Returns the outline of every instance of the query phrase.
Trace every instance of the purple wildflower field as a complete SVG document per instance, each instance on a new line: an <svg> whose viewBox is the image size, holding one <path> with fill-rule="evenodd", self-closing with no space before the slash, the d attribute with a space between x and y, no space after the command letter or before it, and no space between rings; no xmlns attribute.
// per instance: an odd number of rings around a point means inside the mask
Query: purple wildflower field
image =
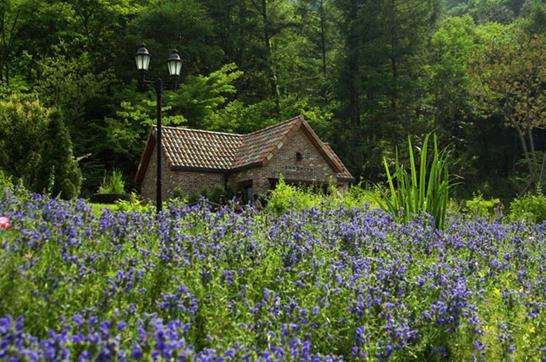
<svg viewBox="0 0 546 362"><path fill-rule="evenodd" d="M405 224L396 222L382 211L364 209L313 209L276 216L249 208L236 212L229 207L213 210L206 203L183 207L171 205L156 221L154 213L105 211L97 216L83 200L66 202L18 190L4 192L0 199L0 214L10 218L11 228L0 231L0 360L19 361L97 360L102 361L149 360L213 361L464 360L543 360L546 356L546 252L544 235L546 224L489 222L481 219L451 218L442 232L426 217Z"/></svg>

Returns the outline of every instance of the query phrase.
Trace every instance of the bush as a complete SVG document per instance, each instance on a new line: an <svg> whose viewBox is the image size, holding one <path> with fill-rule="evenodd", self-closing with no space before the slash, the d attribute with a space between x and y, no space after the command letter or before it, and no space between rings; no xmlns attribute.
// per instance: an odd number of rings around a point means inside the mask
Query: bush
<svg viewBox="0 0 546 362"><path fill-rule="evenodd" d="M110 176L105 176L101 185L98 191L99 194L125 194L125 184L121 172L115 169Z"/></svg>
<svg viewBox="0 0 546 362"><path fill-rule="evenodd" d="M513 200L510 205L510 211L509 218L512 220L525 220L538 223L542 222L546 220L546 197L541 194L536 194L534 195L527 195Z"/></svg>
<svg viewBox="0 0 546 362"><path fill-rule="evenodd" d="M366 206L373 209L380 208L379 200L381 200L384 196L384 190L383 190L377 186L371 188L367 188L361 184L349 186L347 193L341 193L339 198L341 202L340 204L348 208L358 208Z"/></svg>
<svg viewBox="0 0 546 362"><path fill-rule="evenodd" d="M45 107L36 99L30 96L12 95L6 100L0 100L0 163L7 174L20 180L24 186L32 191L41 192L48 192L63 198L72 198L79 195L81 180L81 172L72 151L72 145L69 134L58 114Z"/></svg>
<svg viewBox="0 0 546 362"><path fill-rule="evenodd" d="M148 205L142 204L137 195L132 191L128 200L120 200L115 203L115 211L132 212L145 212L152 211L154 205Z"/></svg>
<svg viewBox="0 0 546 362"><path fill-rule="evenodd" d="M2 193L5 188L12 189L14 185L13 186L13 182L11 176L9 175L4 171L0 169L0 194Z"/></svg>
<svg viewBox="0 0 546 362"><path fill-rule="evenodd" d="M234 194L230 189L226 190L222 187L216 187L213 189L205 189L200 193L196 195L192 195L190 198L190 203L194 203L198 202L201 197L205 198L209 201L214 204L224 204L233 198Z"/></svg>
<svg viewBox="0 0 546 362"><path fill-rule="evenodd" d="M45 189L50 195L57 195L67 199L73 198L79 196L82 180L82 174L77 162L73 155L72 142L68 130L60 118L59 112L53 112L46 130L44 142L42 150L42 158L47 161L42 163L41 175L48 176L38 181L39 189Z"/></svg>
<svg viewBox="0 0 546 362"><path fill-rule="evenodd" d="M365 188L363 184L351 185L346 191L337 189L334 185L330 185L326 194L315 189L295 186L287 184L281 179L274 190L270 192L267 204L267 209L278 215L293 210L303 210L313 208L329 209L348 208L362 208L366 207L373 208L379 208L378 200L383 197L383 193L381 189L377 187L371 188Z"/></svg>
<svg viewBox="0 0 546 362"><path fill-rule="evenodd" d="M469 214L474 217L487 217L489 218L494 217L496 212L502 205L499 199L484 199L481 194L477 194L470 200L465 200L465 211ZM501 215L495 215L498 216L503 216Z"/></svg>
<svg viewBox="0 0 546 362"><path fill-rule="evenodd" d="M308 190L284 183L286 182L281 178L276 186L276 188L270 192L267 204L267 209L277 215L283 214L291 210L301 210L319 206L324 198L317 193L311 192Z"/></svg>
<svg viewBox="0 0 546 362"><path fill-rule="evenodd" d="M179 187L176 187L171 193L169 197L169 201L174 204L179 205L195 204L204 198L208 201L214 204L225 204L234 197L234 193L229 187L227 190L222 187L218 186L212 189L204 189L199 192L195 193L189 194L185 191Z"/></svg>

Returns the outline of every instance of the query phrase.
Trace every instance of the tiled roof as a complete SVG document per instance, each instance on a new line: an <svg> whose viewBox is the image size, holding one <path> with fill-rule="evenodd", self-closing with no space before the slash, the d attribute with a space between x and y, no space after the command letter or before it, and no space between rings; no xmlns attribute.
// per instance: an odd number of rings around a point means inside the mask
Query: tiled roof
<svg viewBox="0 0 546 362"><path fill-rule="evenodd" d="M299 117L271 126L262 129L249 134L243 135L243 142L238 152L233 168L238 168L259 163L267 159L269 155L272 155L276 148L280 148L281 144L290 132L298 127L301 121Z"/></svg>
<svg viewBox="0 0 546 362"><path fill-rule="evenodd" d="M243 136L238 134L234 134L170 127L165 127L162 129L163 137L163 144L166 156L172 167L201 168L224 170L232 168L232 166L236 161L237 153L243 142Z"/></svg>
<svg viewBox="0 0 546 362"><path fill-rule="evenodd" d="M303 126L311 139L336 171L339 178L352 179L351 175L331 147L321 141L303 118L299 116L286 121L248 134L235 134L164 126L162 130L164 151L170 167L174 169L202 170L224 172L232 171L254 166L262 165L272 157L276 150L280 149L287 140L291 133ZM155 128L150 135L146 149L143 154L137 175L137 180L142 180L148 162L155 144Z"/></svg>

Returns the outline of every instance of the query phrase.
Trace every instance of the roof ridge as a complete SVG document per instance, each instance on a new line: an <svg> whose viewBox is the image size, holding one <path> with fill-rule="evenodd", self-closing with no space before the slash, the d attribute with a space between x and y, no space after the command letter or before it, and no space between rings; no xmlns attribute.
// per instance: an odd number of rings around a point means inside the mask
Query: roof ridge
<svg viewBox="0 0 546 362"><path fill-rule="evenodd" d="M162 128L167 128L186 131L206 133L226 135L233 136L249 136L260 132L269 130L269 129L281 126L297 121L303 121L302 116L298 115L287 120L277 123L271 125L257 130L252 132L246 133L223 132L219 131L213 131L201 129L163 125ZM158 128L154 124L152 127L153 129Z"/></svg>
<svg viewBox="0 0 546 362"><path fill-rule="evenodd" d="M269 130L270 129L281 126L300 120L302 120L302 116L298 115L287 120L277 123L271 125L246 134L241 134L244 136L248 136L253 135L260 132Z"/></svg>
<svg viewBox="0 0 546 362"><path fill-rule="evenodd" d="M162 128L167 128L176 130L187 131L205 133L222 135L235 136L241 137L246 135L247 134L234 133L226 132L214 131L199 129L171 126L162 126ZM155 126L153 126L153 128L158 128Z"/></svg>

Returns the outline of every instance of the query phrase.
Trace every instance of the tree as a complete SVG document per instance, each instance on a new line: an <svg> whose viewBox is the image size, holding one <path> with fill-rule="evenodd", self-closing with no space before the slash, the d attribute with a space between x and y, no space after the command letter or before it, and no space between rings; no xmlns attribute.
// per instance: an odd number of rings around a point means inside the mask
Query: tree
<svg viewBox="0 0 546 362"><path fill-rule="evenodd" d="M254 10L259 17L260 23L261 36L263 44L263 54L262 58L263 66L266 72L270 88L270 95L273 99L275 103L275 110L278 116L281 112L281 91L280 91L277 67L275 63L275 57L272 44L274 37L279 36L286 28L298 26L291 20L290 13L291 8L289 2L281 0L251 0Z"/></svg>
<svg viewBox="0 0 546 362"><path fill-rule="evenodd" d="M36 186L36 181L40 176L37 171L43 161L41 151L43 136L47 127L49 116L49 109L45 108L35 97L16 95L9 96L6 100L0 100L0 167L10 175L17 178L21 179L24 184L29 187Z"/></svg>
<svg viewBox="0 0 546 362"><path fill-rule="evenodd" d="M62 120L59 112L51 112L49 123L44 133L41 155L43 161L41 165L40 177L36 182L36 190L46 190L54 196L59 196L66 199L77 197L79 194L82 181L82 175L77 162L73 154L72 143L69 133Z"/></svg>
<svg viewBox="0 0 546 362"><path fill-rule="evenodd" d="M164 63L170 51L175 48L180 52L182 59L182 76L198 73L207 73L221 66L223 55L222 49L214 43L214 25L201 2L197 0L171 0L167 1L152 1L131 24L132 38L132 43L135 48L143 40L152 53L151 69L154 69L156 75L166 75L166 68Z"/></svg>
<svg viewBox="0 0 546 362"><path fill-rule="evenodd" d="M35 89L46 106L55 107L61 112L72 137L80 145L84 139L88 139L89 126L92 122L91 115L95 112L100 111L102 107L97 109L96 105L107 98L107 91L113 80L110 72L94 73L86 53L79 57L70 59L64 56L60 56L52 58L46 58L39 62L36 71Z"/></svg>
<svg viewBox="0 0 546 362"><path fill-rule="evenodd" d="M13 76L12 72L16 71L16 64L22 60L16 56L21 55L19 38L24 28L24 24L26 17L34 11L35 7L35 3L30 0L0 0L0 83L4 82L9 85L10 80Z"/></svg>
<svg viewBox="0 0 546 362"><path fill-rule="evenodd" d="M451 14L460 16L465 15L470 15L478 23L498 22L499 23L508 24L514 20L522 5L520 0L516 0L512 1L508 0L470 0L451 7L450 12Z"/></svg>
<svg viewBox="0 0 546 362"><path fill-rule="evenodd" d="M518 150L513 131L503 126L500 118L496 115L488 116L475 111L471 89L474 81L469 72L469 59L482 47L489 37L509 32L503 24L477 25L470 15L459 17L449 17L444 19L430 41L430 56L431 62L426 73L430 75L427 93L429 94L426 108L434 120L434 127L442 144L451 144L452 160L451 170L464 180L457 188L457 192L465 196L472 193L477 189L488 195L503 188L515 190L514 185L504 181L513 169L513 163L517 158Z"/></svg>
<svg viewBox="0 0 546 362"><path fill-rule="evenodd" d="M294 2L291 11L294 26L286 29L282 35L274 43L275 64L277 64L279 76L279 86L283 96L297 95L306 98L315 105L331 110L333 98L333 79L332 75L335 68L334 60L337 53L340 49L341 42L337 24L339 13L332 0L299 0Z"/></svg>
<svg viewBox="0 0 546 362"><path fill-rule="evenodd" d="M69 135L58 114L45 107L34 97L14 94L4 101L0 101L0 164L2 169L12 176L21 180L25 186L36 192L50 192L65 198L70 198L78 196L81 182L81 173L72 152L72 144Z"/></svg>
<svg viewBox="0 0 546 362"><path fill-rule="evenodd" d="M430 67L430 93L432 97L432 103L434 118L436 122L436 127L441 127L445 129L456 128L458 122L463 122L471 113L471 107L469 94L470 80L467 70L467 60L478 46L479 38L476 32L476 24L469 15L461 17L451 17L444 20L431 39L431 55L432 61Z"/></svg>
<svg viewBox="0 0 546 362"><path fill-rule="evenodd" d="M226 104L230 95L236 94L237 90L234 83L243 73L237 69L236 64L227 64L220 69L212 72L208 75L189 76L177 91L167 92L166 97L166 103L171 107L167 114L176 115L181 115L187 122L190 127L197 128L206 128L211 116Z"/></svg>
<svg viewBox="0 0 546 362"><path fill-rule="evenodd" d="M347 133L339 132L337 143L343 154L349 161L350 168L357 174L378 175L382 172L379 168L383 151L389 143L396 143L407 134L413 132L421 132L423 115L422 106L425 95L423 91L427 41L430 35L431 26L437 17L437 1L406 1L388 0L376 1L354 0L338 0L336 3L341 12L341 32L345 35L343 52L338 65L337 94L340 105L338 113L338 127Z"/></svg>
<svg viewBox="0 0 546 362"><path fill-rule="evenodd" d="M483 51L477 53L470 65L471 76L476 80L473 92L477 107L487 115L498 114L504 118L506 125L515 129L519 138L530 176L530 185L536 185L539 180L539 165L542 160L538 158L535 145L534 132L538 129L546 128L546 69L543 64L546 57L546 43L544 37L526 34L521 31L516 31L514 36L505 41L494 39L486 44Z"/></svg>

